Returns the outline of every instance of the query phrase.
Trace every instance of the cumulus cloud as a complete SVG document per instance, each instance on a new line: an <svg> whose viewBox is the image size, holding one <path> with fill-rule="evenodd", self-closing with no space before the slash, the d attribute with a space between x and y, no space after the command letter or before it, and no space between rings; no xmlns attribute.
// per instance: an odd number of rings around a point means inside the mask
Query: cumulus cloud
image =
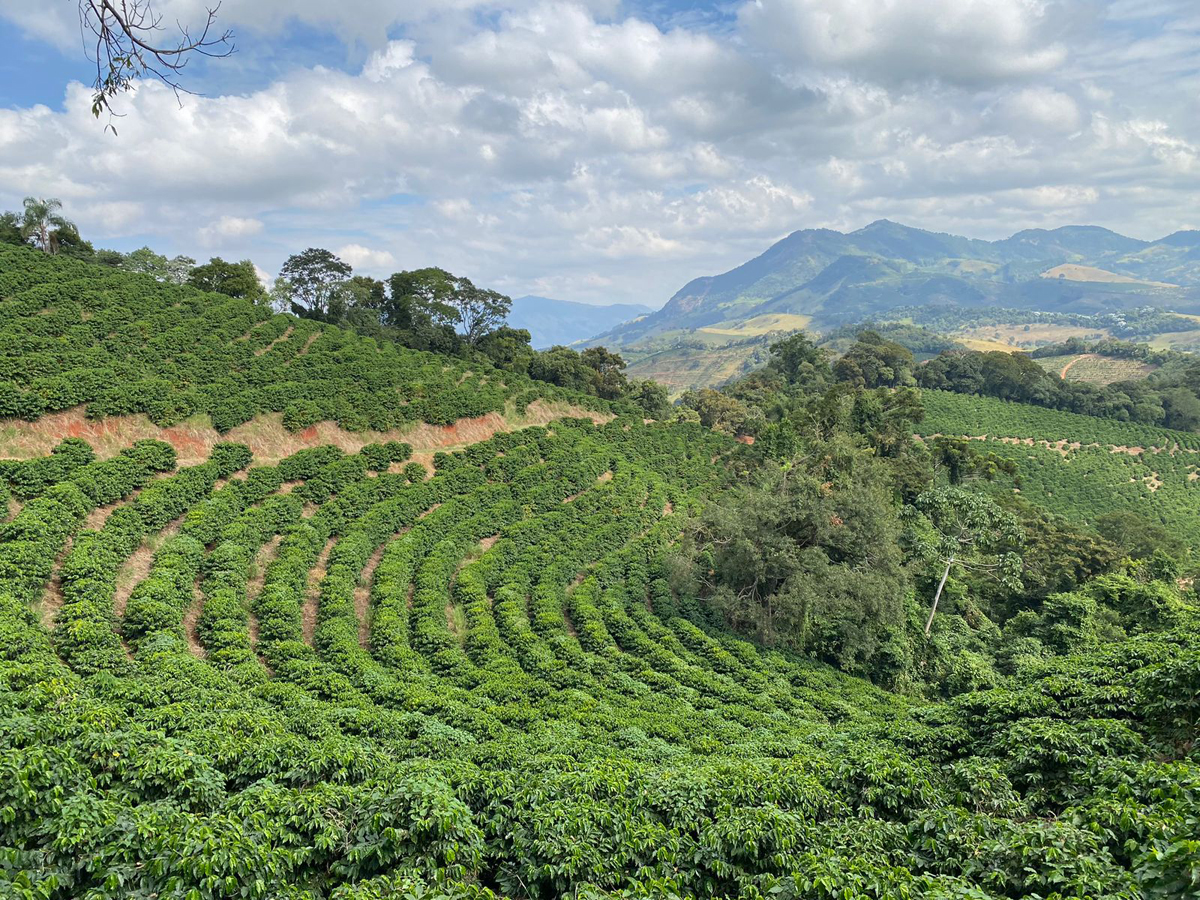
<svg viewBox="0 0 1200 900"><path fill-rule="evenodd" d="M103 243L154 244L169 252L217 251L272 267L303 246L328 246L367 273L438 264L510 293L558 294L568 299L662 301L687 279L737 265L794 229L819 226L855 228L882 215L941 230L994 238L1023 227L1089 220L1150 237L1191 222L1193 193L1200 188L1200 122L1186 97L1195 95L1200 24L1188 25L1181 0L1162 0L1154 25L1131 4L1094 0L750 0L717 27L709 19L655 20L656 4L620 6L612 0L461 0L389 4L226 0L220 15L236 31L286 36L295 22L338 33L348 46L344 67L288 67L236 90L184 99L151 81L124 98L119 138L101 134L86 85L66 85L61 105L0 109L0 208L10 208L28 193L61 197L86 234ZM74 7L30 18L27 4L0 0L0 15L47 41L72 22ZM200 0L160 0L161 11L188 21Z"/></svg>
<svg viewBox="0 0 1200 900"><path fill-rule="evenodd" d="M740 9L739 18L748 34L795 64L812 67L832 66L889 83L931 78L969 84L1048 73L1066 60L1067 48L1045 36L1047 4L1039 0L770 0L752 0Z"/></svg>
<svg viewBox="0 0 1200 900"><path fill-rule="evenodd" d="M361 244L353 243L345 245L334 251L336 255L356 269L364 269L377 272L385 271L394 266L396 261L392 253L386 250L367 247Z"/></svg>
<svg viewBox="0 0 1200 900"><path fill-rule="evenodd" d="M224 215L214 222L200 229L198 235L202 244L211 247L240 241L263 232L264 223L257 219L249 217L241 217Z"/></svg>

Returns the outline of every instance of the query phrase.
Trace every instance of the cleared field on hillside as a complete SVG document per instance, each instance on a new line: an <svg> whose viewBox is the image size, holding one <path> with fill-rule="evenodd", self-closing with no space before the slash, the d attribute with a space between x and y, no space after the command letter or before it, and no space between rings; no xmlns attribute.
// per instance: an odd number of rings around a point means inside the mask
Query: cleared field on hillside
<svg viewBox="0 0 1200 900"><path fill-rule="evenodd" d="M1148 342L1154 349L1170 349L1184 351L1194 351L1200 348L1200 329L1186 331L1165 333L1151 338Z"/></svg>
<svg viewBox="0 0 1200 900"><path fill-rule="evenodd" d="M991 351L1012 352L1019 350L1020 348L1014 346L994 339L977 338L955 337L958 341L970 350L985 352Z"/></svg>
<svg viewBox="0 0 1200 900"><path fill-rule="evenodd" d="M1163 282L1145 281L1099 268L1073 264L1061 264L1041 273L1041 278L1097 283L1134 284L1165 288L1178 287L1178 285Z"/></svg>
<svg viewBox="0 0 1200 900"><path fill-rule="evenodd" d="M1159 523L1195 547L1200 543L1200 438L1196 435L980 397L927 390L922 393L926 415L918 432L926 437L938 434L970 437L986 444L987 449L1018 463L1021 493L1033 503L1089 526L1106 513L1133 510Z"/></svg>
<svg viewBox="0 0 1200 900"><path fill-rule="evenodd" d="M742 337L752 337L776 331L795 331L807 327L812 320L812 316L782 313L776 314L765 314L741 321L729 321L699 328L698 331L705 333Z"/></svg>
<svg viewBox="0 0 1200 900"><path fill-rule="evenodd" d="M626 370L630 377L655 380L668 387L670 395L675 396L687 389L719 385L766 362L767 349L760 345L709 348L705 349L685 348L667 349L631 363Z"/></svg>
<svg viewBox="0 0 1200 900"><path fill-rule="evenodd" d="M1035 361L1046 370L1058 374L1066 380L1101 385L1111 384L1115 382L1140 379L1156 370L1156 366L1134 360L1100 356L1093 354L1068 354L1049 357L1039 358Z"/></svg>
<svg viewBox="0 0 1200 900"><path fill-rule="evenodd" d="M1026 323L995 325L983 325L954 332L950 336L964 343L970 340L1001 344L1005 346L987 348L1014 350L1061 342L1073 337L1089 340L1098 340L1112 336L1107 330L1094 327L1048 324L1032 322Z"/></svg>

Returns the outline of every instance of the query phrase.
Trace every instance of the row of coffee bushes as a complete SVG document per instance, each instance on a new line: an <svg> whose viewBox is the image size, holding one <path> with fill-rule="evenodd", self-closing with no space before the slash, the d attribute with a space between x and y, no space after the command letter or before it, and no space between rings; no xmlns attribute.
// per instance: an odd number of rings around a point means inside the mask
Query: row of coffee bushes
<svg viewBox="0 0 1200 900"><path fill-rule="evenodd" d="M86 514L98 507L117 502L149 482L154 474L169 471L175 467L175 451L169 444L156 441L139 441L112 459L84 465L25 505L14 519L0 527L0 578L6 591L29 604L37 602L52 574L55 561Z"/></svg>
<svg viewBox="0 0 1200 900"><path fill-rule="evenodd" d="M185 513L211 492L216 482L246 467L252 458L248 446L237 444L216 444L208 461L146 486L131 502L112 511L99 532L83 531L75 540L59 571L63 604L56 615L54 635L57 653L77 671L119 670L128 666L128 657L114 628L114 599L120 567L149 535L155 534ZM174 546L172 552L193 560L197 566L203 546L190 552Z"/></svg>

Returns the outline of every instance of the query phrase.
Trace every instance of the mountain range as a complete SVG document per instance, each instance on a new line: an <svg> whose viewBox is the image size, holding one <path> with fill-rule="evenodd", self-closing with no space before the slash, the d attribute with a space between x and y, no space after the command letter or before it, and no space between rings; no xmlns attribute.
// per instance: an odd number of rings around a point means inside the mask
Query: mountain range
<svg viewBox="0 0 1200 900"><path fill-rule="evenodd" d="M731 335L761 333L780 321L804 321L806 327L823 330L866 319L900 306L1006 307L1087 313L1142 306L1158 306L1181 311L1200 310L1200 231L1180 231L1153 242L1130 238L1096 225L1024 230L1002 240L989 241L931 232L881 219L849 234L822 228L794 232L755 258L725 273L697 278L683 286L662 309L596 336L591 342L616 347L660 347L699 332Z"/></svg>
<svg viewBox="0 0 1200 900"><path fill-rule="evenodd" d="M533 347L541 349L558 344L565 345L580 341L613 327L651 312L652 308L636 304L593 305L529 295L514 299L506 322L512 327L529 330Z"/></svg>

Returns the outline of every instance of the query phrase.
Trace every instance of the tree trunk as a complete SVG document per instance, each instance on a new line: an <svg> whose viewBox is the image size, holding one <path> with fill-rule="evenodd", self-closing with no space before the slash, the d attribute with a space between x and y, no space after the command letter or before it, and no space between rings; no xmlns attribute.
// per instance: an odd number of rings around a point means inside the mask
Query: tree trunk
<svg viewBox="0 0 1200 900"><path fill-rule="evenodd" d="M931 608L924 632L926 636L929 636L936 612L939 600L954 561L953 557L947 560L946 567L942 576L933 600Z"/></svg>

